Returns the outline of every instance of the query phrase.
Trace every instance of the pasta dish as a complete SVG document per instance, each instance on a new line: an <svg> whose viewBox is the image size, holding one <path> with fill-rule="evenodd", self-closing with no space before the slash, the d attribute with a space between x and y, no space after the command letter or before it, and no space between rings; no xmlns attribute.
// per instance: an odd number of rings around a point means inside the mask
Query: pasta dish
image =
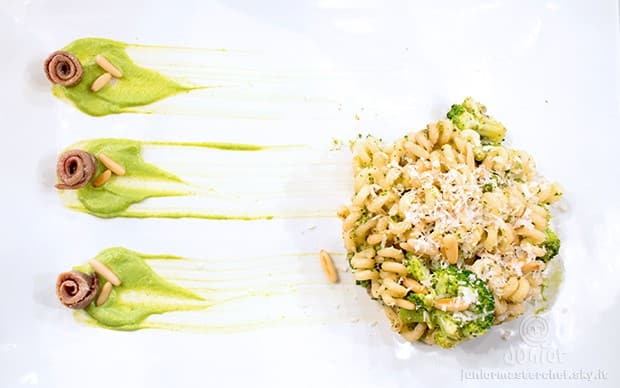
<svg viewBox="0 0 620 388"><path fill-rule="evenodd" d="M550 228L550 206L562 196L562 188L538 175L532 157L525 152L502 145L506 130L502 124L486 114L486 107L468 97L463 103L453 105L446 118L430 124L423 130L410 133L390 145L370 135L352 142L354 177L354 194L349 205L342 208L339 215L343 221L343 237L350 265L357 283L367 288L371 297L381 302L394 328L407 340L424 342L450 348L462 341L481 335L491 326L514 318L524 313L528 303L541 297L541 288L546 277L546 264L559 252L560 240Z"/></svg>

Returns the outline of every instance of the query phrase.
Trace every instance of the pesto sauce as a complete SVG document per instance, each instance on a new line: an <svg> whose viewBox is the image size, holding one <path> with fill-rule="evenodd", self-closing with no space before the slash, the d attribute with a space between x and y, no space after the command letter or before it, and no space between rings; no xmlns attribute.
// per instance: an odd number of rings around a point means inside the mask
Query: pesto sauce
<svg viewBox="0 0 620 388"><path fill-rule="evenodd" d="M210 304L201 297L190 291L166 280L153 271L146 261L155 258L160 259L183 260L182 258L166 255L159 256L145 255L120 247L106 249L97 255L96 259L108 266L121 280L121 285L113 288L108 300L102 306L96 306L94 302L84 310L99 326L117 330L136 330L142 328L142 324L150 315L178 311L188 311L208 308ZM88 273L92 273L92 269L87 264L73 268ZM99 281L102 286L106 280L99 275Z"/></svg>
<svg viewBox="0 0 620 388"><path fill-rule="evenodd" d="M74 41L62 49L78 57L83 67L83 75L81 81L73 87L66 87L59 85L53 85L53 92L57 97L67 99L83 112L93 116L97 116L136 111L132 108L146 105L176 94L202 88L183 85L155 71L141 67L135 64L126 52L128 44L121 42L97 38L85 38ZM110 83L97 92L91 91L90 87L95 80L105 72L95 61L96 54L104 55L114 66L120 69L123 77Z"/></svg>
<svg viewBox="0 0 620 388"><path fill-rule="evenodd" d="M114 176L104 185L96 188L90 184L76 191L78 199L88 213L105 218L121 216L131 205L153 197L177 196L190 194L187 190L166 190L144 186L131 186L122 184L123 179L132 178L143 180L178 183L183 184L182 180L176 176L144 161L142 155L142 142L133 140L121 139L93 139L72 146L72 148L82 149L96 155L103 153L122 165L127 173L122 177ZM97 176L106 168L98 161Z"/></svg>
<svg viewBox="0 0 620 388"><path fill-rule="evenodd" d="M144 218L156 217L161 218L182 218L186 217L216 220L256 220L273 219L272 215L248 216L239 215L233 216L222 214L207 214L177 211L158 211L152 212L132 211L128 208L134 204L141 202L149 198L192 195L192 191L188 185L175 175L161 169L152 164L145 162L142 156L143 145L181 147L200 147L228 151L251 152L277 148L286 148L292 146L265 146L246 144L206 142L187 142L141 141L125 139L102 138L87 140L73 145L67 149L79 149L87 151L96 156L100 153L105 154L123 166L127 173L123 176L112 176L109 181L102 186L96 188L92 186L92 182L86 186L77 190L77 198L81 206L68 206L74 209L103 218L121 217ZM148 184L140 185L123 183L127 178L135 182L155 183L159 182L175 184L176 189L170 188L163 188ZM98 161L95 177L105 170L104 166Z"/></svg>

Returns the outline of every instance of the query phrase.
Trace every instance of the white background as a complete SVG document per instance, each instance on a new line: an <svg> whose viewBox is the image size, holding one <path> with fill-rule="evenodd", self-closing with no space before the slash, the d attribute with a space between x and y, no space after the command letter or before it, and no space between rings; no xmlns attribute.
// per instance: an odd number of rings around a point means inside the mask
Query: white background
<svg viewBox="0 0 620 388"><path fill-rule="evenodd" d="M2 144L0 169L4 182L0 196L0 256L4 264L0 284L0 385L10 387L23 385L62 386L202 387L207 386L430 386L481 385L481 381L461 381L461 369L487 368L496 371L543 370L606 371L607 381L572 384L618 386L617 362L620 283L618 179L619 102L618 3L613 1L492 1L395 2L326 0L298 2L204 1L200 2L138 1L9 1L0 4L0 80ZM79 325L54 299L55 274L89 258L105 247L121 245L143 252L169 252L190 257L208 257L210 250L238 249L244 257L257 252L277 253L315 252L322 248L342 251L337 219L317 221L313 233L305 233L307 221L275 221L260 223L228 223L193 220L102 220L63 209L52 187L55 155L74 140L100 136L215 141L307 142L371 131L392 139L442 116L451 104L471 95L480 100L508 127L510 144L532 153L542 174L564 183L566 211L558 218L566 276L556 304L544 317L549 324L548 350L563 354L559 362L506 362L506 354L517 349L532 355L517 336L502 340L503 327L452 351L399 344L373 302L360 291L342 296L340 303L352 304L352 322L299 324L222 334L163 331L116 332ZM142 44L261 50L285 61L304 59L352 75L339 92L354 101L350 114L315 121L302 116L264 123L204 116L131 115L91 118L53 97L41 69L46 55L75 39L89 36L105 37ZM512 380L504 385L542 385L548 382ZM360 316L373 315L375 319L355 319L356 310ZM519 321L504 327L518 331Z"/></svg>

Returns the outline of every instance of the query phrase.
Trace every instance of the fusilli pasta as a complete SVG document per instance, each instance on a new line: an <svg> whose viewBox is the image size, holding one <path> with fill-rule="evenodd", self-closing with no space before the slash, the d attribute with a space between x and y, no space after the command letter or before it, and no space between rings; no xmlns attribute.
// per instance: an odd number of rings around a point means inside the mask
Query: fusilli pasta
<svg viewBox="0 0 620 388"><path fill-rule="evenodd" d="M429 124L424 130L410 133L391 145L371 136L352 143L355 193L349 205L339 213L343 221L343 235L355 279L368 287L372 297L381 300L394 328L410 341L423 340L428 343L437 343L439 329L434 321L404 322L399 312L403 309L417 310L409 295L427 292L433 285L414 278L408 265L408 257L417 257L432 272L439 268L454 266L471 271L486 284L494 299L494 323L498 324L522 314L528 300L539 296L545 267L545 255L555 254L546 242L550 235L548 206L560 198L562 191L558 184L548 182L537 174L533 160L527 153L504 146L499 142L490 142L484 126L497 123L484 114L484 106L474 105L473 114L478 126L471 129L462 123L462 115ZM468 114L467 105L477 104L470 98L463 103Z"/></svg>

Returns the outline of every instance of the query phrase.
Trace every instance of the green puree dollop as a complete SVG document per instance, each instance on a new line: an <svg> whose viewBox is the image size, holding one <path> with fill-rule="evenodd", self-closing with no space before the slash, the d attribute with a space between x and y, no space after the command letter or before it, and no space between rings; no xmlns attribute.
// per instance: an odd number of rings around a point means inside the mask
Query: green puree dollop
<svg viewBox="0 0 620 388"><path fill-rule="evenodd" d="M121 280L121 285L113 288L108 300L102 306L96 306L94 302L84 311L101 326L118 330L136 330L142 328L143 321L153 314L161 314L174 311L187 311L208 308L209 304L201 297L182 287L169 282L154 272L145 261L155 256L144 255L121 247L115 247L104 250L95 258L107 265ZM76 267L73 269L89 273L93 273L88 265ZM104 284L105 279L99 277L100 284Z"/></svg>
<svg viewBox="0 0 620 388"><path fill-rule="evenodd" d="M280 148L280 146L267 147L258 145L209 142L185 142L143 141L127 139L102 138L86 140L72 145L67 150L78 149L90 152L96 156L100 153L105 154L123 166L127 173L123 176L112 175L108 182L97 188L90 183L86 186L75 191L79 204L74 202L66 206L98 217L106 218L119 217L135 217L139 218L150 217L177 218L187 217L220 220L245 220L272 219L272 215L232 215L158 209L147 211L130 209L131 205L141 202L149 198L196 195L196 187L184 181L175 175L144 161L142 154L144 146L181 147L199 147L227 151L250 152L260 151L272 148ZM96 177L106 168L98 161Z"/></svg>
<svg viewBox="0 0 620 388"><path fill-rule="evenodd" d="M132 108L147 105L175 94L192 90L198 88L183 85L155 71L144 68L135 64L125 51L129 44L110 40L97 38L85 38L74 41L62 49L78 57L84 70L81 82L73 87L53 86L53 92L57 97L69 99L78 109L92 116L102 116L115 113L132 112ZM105 71L94 62L97 54L103 55L115 66L121 70L123 77L107 85L97 92L93 92L90 88L93 82Z"/></svg>
<svg viewBox="0 0 620 388"><path fill-rule="evenodd" d="M186 191L165 189L146 184L127 184L128 180L132 178L138 181L148 181L154 183L163 182L183 184L182 180L176 176L144 161L142 155L142 143L139 141L123 139L93 139L76 144L70 148L82 149L96 155L102 152L126 168L126 175L120 177L114 176L103 186L95 188L90 184L78 190L77 195L80 202L89 213L97 216L106 218L120 216L133 204L152 197L176 196L190 194ZM99 162L96 176L106 168Z"/></svg>

